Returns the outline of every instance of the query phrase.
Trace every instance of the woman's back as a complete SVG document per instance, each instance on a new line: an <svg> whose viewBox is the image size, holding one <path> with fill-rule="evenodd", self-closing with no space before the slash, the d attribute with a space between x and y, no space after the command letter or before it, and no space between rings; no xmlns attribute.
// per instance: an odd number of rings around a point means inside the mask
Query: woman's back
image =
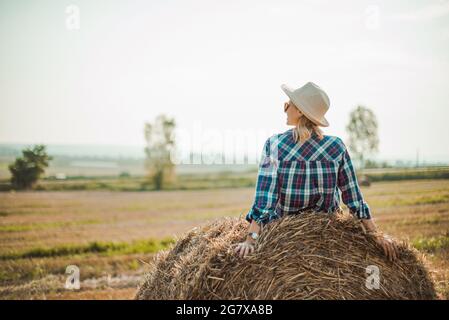
<svg viewBox="0 0 449 320"><path fill-rule="evenodd" d="M293 135L293 128L282 133L271 136L265 143L262 154L256 188L254 204L245 218L249 221L255 219L261 223L266 223L285 214L297 213L303 210L311 209L324 212L331 213L340 208L340 190L342 194L343 202L349 207L350 211L360 218L370 218L370 212L369 207L363 199L349 154L346 147L339 137L324 135L322 139L314 132L310 138L301 144L296 142Z"/></svg>

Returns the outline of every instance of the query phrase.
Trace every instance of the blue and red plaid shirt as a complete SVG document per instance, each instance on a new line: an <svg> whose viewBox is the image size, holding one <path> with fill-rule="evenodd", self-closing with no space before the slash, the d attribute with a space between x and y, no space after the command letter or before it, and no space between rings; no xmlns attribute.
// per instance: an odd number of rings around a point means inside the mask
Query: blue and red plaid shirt
<svg viewBox="0 0 449 320"><path fill-rule="evenodd" d="M352 214L361 219L371 219L370 207L364 200L349 153L343 141L339 137L325 135L320 141L317 134L313 133L311 138L301 144L296 143L293 136L293 128L282 133L273 135L265 142L258 170L254 204L246 216L246 220L250 223L253 219L260 224L265 224L285 214L292 214L311 209L323 212L332 213L339 209L341 198Z"/></svg>

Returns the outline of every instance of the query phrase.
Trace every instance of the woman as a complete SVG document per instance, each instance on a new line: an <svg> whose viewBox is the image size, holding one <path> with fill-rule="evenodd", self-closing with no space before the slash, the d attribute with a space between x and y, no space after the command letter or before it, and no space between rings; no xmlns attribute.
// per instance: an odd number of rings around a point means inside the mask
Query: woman
<svg viewBox="0 0 449 320"><path fill-rule="evenodd" d="M369 234L373 235L375 240L383 249L387 257L391 260L397 259L397 248L391 239L376 232L376 227L371 217L370 208L363 198L349 153L343 141L337 137L324 135L319 126L326 127L330 125L324 116L329 108L330 103L327 94L318 86L310 81L303 86L295 90L286 85L280 86L290 99L284 106L284 111L287 115L287 125L296 126L282 133L271 136L265 143L259 168L254 204L246 216L246 220L250 223L246 240L236 246L235 252L243 257L252 252L262 226L280 217L285 213L292 214L311 209L321 212L333 213L340 210L340 189L343 202L347 205L351 213L361 220L362 224Z"/></svg>

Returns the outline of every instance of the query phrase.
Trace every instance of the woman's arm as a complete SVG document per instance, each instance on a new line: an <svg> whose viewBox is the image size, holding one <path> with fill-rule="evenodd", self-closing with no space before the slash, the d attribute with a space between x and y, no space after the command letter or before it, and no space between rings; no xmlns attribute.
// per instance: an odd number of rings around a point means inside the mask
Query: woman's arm
<svg viewBox="0 0 449 320"><path fill-rule="evenodd" d="M254 241L248 234L249 233L255 232L256 233L259 235L260 235L260 232L261 228L259 224L254 220L252 220L251 224L249 226L247 233L247 235L246 241L254 242Z"/></svg>
<svg viewBox="0 0 449 320"><path fill-rule="evenodd" d="M348 207L351 213L361 220L362 224L369 235L373 236L377 244L383 249L385 254L391 261L398 257L398 250L394 242L390 237L378 233L377 228L372 218L370 208L364 199L358 183L356 173L351 158L347 149L343 142L341 142L344 151L338 175L338 186L342 192L343 201Z"/></svg>
<svg viewBox="0 0 449 320"><path fill-rule="evenodd" d="M276 207L279 195L277 154L276 147L277 142L275 138L269 137L265 143L262 152L259 165L254 197L254 202L251 208L245 218L250 224L254 219L259 224L265 224L278 217L275 209Z"/></svg>
<svg viewBox="0 0 449 320"><path fill-rule="evenodd" d="M368 232L369 233L375 233L377 230L377 228L373 220L374 219L361 219L361 221L363 225Z"/></svg>
<svg viewBox="0 0 449 320"><path fill-rule="evenodd" d="M358 218L361 219L367 220L371 219L370 207L365 201L358 182L356 173L349 152L343 142L341 140L341 144L343 149L342 157L338 171L337 183L342 195L342 200L345 205L349 208L350 212Z"/></svg>
<svg viewBox="0 0 449 320"><path fill-rule="evenodd" d="M254 250L253 244L256 242L247 233L254 232L260 235L261 226L278 217L275 209L278 200L279 192L279 188L277 176L277 162L276 139L271 137L266 140L264 145L258 170L258 175L256 183L254 203L245 218L250 224L247 232L246 239L244 242L237 244L235 251L241 254L239 256L244 256Z"/></svg>

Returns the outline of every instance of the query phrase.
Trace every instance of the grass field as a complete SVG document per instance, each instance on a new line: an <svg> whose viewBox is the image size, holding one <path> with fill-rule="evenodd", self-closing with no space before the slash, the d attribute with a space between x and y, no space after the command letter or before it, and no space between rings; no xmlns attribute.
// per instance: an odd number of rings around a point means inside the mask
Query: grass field
<svg viewBox="0 0 449 320"><path fill-rule="evenodd" d="M173 243L175 236L217 217L244 215L253 202L254 188L228 188L208 190L166 191L156 192L76 191L0 192L0 299L127 299L133 297L137 285L153 254ZM415 247L427 254L429 267L433 272L440 297L449 300L449 180L419 180L377 182L368 187L362 187L363 194L373 211L373 215L379 227L390 235L411 241ZM76 265L80 268L81 290L71 291L64 288L66 276L65 271L68 265Z"/></svg>

